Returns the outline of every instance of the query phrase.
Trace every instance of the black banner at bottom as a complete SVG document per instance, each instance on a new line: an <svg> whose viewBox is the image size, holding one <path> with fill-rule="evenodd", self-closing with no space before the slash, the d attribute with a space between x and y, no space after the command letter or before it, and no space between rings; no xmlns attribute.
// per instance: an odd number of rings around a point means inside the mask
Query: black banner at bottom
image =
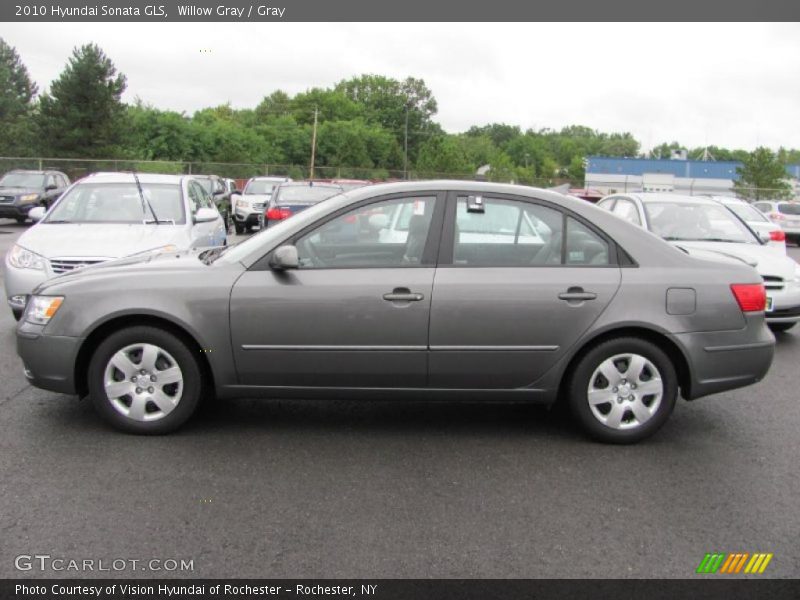
<svg viewBox="0 0 800 600"><path fill-rule="evenodd" d="M742 579L727 578L723 579L699 578L688 580L528 580L448 579L270 580L202 580L178 579L170 580L78 579L0 580L0 599L56 600L123 600L138 599L161 600L212 599L238 600L313 599L330 599L357 598L361 600L449 599L470 600L568 600L585 598L595 600L622 600L628 598L649 600L702 599L715 600L800 598L800 580Z"/></svg>

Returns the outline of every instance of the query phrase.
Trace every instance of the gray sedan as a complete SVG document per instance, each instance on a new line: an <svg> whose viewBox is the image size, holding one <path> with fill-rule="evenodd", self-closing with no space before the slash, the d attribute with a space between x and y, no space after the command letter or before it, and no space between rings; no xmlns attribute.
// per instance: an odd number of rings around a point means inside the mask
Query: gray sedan
<svg viewBox="0 0 800 600"><path fill-rule="evenodd" d="M745 263L709 261L687 255L654 235L586 202L539 189L484 183L441 181L376 185L333 197L231 248L145 256L109 262L47 281L35 290L17 330L18 348L29 382L44 389L90 397L99 413L113 426L134 433L164 433L183 425L204 397L399 398L567 403L583 428L597 440L620 443L636 442L656 432L668 419L679 395L688 400L756 383L766 375L773 357L774 338L764 323L765 289L759 274Z"/></svg>

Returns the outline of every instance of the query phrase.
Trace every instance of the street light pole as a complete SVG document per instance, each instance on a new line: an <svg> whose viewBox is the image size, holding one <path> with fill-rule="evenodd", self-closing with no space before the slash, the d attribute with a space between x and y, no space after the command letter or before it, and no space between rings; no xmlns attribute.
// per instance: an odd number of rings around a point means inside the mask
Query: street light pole
<svg viewBox="0 0 800 600"><path fill-rule="evenodd" d="M408 102L406 102L405 107L405 118L404 141L404 179L408 180L408 133L409 111Z"/></svg>
<svg viewBox="0 0 800 600"><path fill-rule="evenodd" d="M312 138L311 161L310 166L310 174L309 179L314 180L315 155L316 139L317 130L318 114L318 110L315 106L313 127Z"/></svg>

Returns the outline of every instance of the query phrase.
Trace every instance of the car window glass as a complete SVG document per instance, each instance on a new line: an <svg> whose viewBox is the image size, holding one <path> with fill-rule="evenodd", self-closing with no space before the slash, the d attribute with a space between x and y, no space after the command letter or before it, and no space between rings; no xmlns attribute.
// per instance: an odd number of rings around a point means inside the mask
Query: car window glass
<svg viewBox="0 0 800 600"><path fill-rule="evenodd" d="M767 213L771 211L771 206L767 203L754 203L753 206L759 210L765 213Z"/></svg>
<svg viewBox="0 0 800 600"><path fill-rule="evenodd" d="M800 215L800 204L788 203L779 203L777 206L779 212L783 214L794 215Z"/></svg>
<svg viewBox="0 0 800 600"><path fill-rule="evenodd" d="M641 221L636 207L634 203L625 199L618 199L614 207L613 213L627 221L637 225L641 225Z"/></svg>
<svg viewBox="0 0 800 600"><path fill-rule="evenodd" d="M458 197L456 209L456 221L453 252L454 263L458 265L507 267L558 264L560 260L561 231L563 218L561 211L540 205L524 202L484 197L480 198L483 211L468 210L471 203L467 197Z"/></svg>
<svg viewBox="0 0 800 600"><path fill-rule="evenodd" d="M568 217L567 222L567 231L565 253L565 261L567 265L609 265L609 247L606 241L593 231L573 217Z"/></svg>
<svg viewBox="0 0 800 600"><path fill-rule="evenodd" d="M211 196L207 190L201 185L197 184L199 206L202 208L211 208L213 205Z"/></svg>
<svg viewBox="0 0 800 600"><path fill-rule="evenodd" d="M191 213L194 215L201 206L201 188L195 181L190 181L188 185L188 193L190 209Z"/></svg>
<svg viewBox="0 0 800 600"><path fill-rule="evenodd" d="M141 223L152 218L148 204L152 207L159 219L163 221L185 222L184 210L178 184L152 184L145 182L141 184L142 191L133 183L95 183L87 182L78 184L65 193L47 215L46 221L63 221L73 223Z"/></svg>
<svg viewBox="0 0 800 600"><path fill-rule="evenodd" d="M329 221L296 241L301 269L340 268L370 268L420 266L436 201L436 197L424 196L415 196L383 201L359 207Z"/></svg>

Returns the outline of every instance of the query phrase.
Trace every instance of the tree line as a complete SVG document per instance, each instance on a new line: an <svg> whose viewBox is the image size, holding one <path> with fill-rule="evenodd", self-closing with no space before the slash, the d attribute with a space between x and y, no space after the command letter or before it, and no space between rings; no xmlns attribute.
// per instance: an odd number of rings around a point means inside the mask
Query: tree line
<svg viewBox="0 0 800 600"><path fill-rule="evenodd" d="M317 122L316 166L368 170L378 177L408 170L421 177L439 174L469 176L483 165L492 165L487 177L492 180L546 183L557 179L583 185L585 157L592 155L619 157L643 156L639 142L629 133L607 133L577 125L556 129L525 129L500 122L472 127L464 133L448 134L434 119L439 105L424 80L411 77L401 80L379 75L358 75L327 88L315 87L291 96L282 90L271 91L256 107L237 109L228 104L201 109L192 114L156 108L138 99L129 105L121 100L127 85L125 74L119 73L111 59L94 43L74 48L62 72L41 95L16 50L0 38L0 143L0 156L137 160L308 165L315 117ZM780 187L780 165L800 162L800 151L781 149L776 153L762 147L755 152L714 147L689 149L691 158L708 152L717 160L757 161L761 176L765 159L771 176L759 179L759 186ZM683 148L677 141L656 146L647 156L667 158L672 150Z"/></svg>

